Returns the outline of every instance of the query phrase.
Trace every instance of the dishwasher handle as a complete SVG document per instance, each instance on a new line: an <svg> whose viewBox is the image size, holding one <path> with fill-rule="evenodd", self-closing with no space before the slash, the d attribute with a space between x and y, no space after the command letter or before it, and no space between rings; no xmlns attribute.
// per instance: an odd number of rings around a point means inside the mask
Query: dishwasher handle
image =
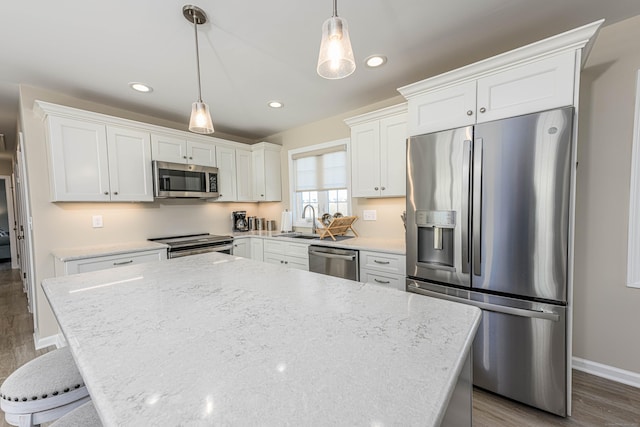
<svg viewBox="0 0 640 427"><path fill-rule="evenodd" d="M312 250L309 250L309 254L312 255L324 258L333 259L339 259L343 260L352 261L355 259L356 255L342 255L323 252L316 251Z"/></svg>

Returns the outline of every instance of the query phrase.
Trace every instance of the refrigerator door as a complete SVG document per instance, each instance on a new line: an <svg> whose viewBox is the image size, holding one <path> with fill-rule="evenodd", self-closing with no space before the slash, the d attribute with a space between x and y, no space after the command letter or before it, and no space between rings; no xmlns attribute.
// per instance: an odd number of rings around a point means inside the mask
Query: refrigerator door
<svg viewBox="0 0 640 427"><path fill-rule="evenodd" d="M567 383L566 307L560 305L546 304L491 295L416 281L407 280L407 290L424 295L477 306L483 310L483 316L473 346L473 381L474 385L529 405L563 416L567 416Z"/></svg>
<svg viewBox="0 0 640 427"><path fill-rule="evenodd" d="M409 138L407 145L407 218L406 222L407 264L407 275L423 279L449 283L461 286L470 286L470 271L469 228L470 220L469 211L471 151L473 127L465 127L457 129Z"/></svg>
<svg viewBox="0 0 640 427"><path fill-rule="evenodd" d="M473 262L472 287L511 295L567 302L567 270L571 136L573 107L559 109L476 125L474 133L472 218L473 236L472 252Z"/></svg>

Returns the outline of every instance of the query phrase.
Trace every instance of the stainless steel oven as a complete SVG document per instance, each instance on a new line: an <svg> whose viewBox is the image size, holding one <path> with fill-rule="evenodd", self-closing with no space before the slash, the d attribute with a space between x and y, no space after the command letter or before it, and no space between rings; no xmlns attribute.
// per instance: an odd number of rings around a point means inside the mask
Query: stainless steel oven
<svg viewBox="0 0 640 427"><path fill-rule="evenodd" d="M211 252L218 252L228 254L233 254L233 236L220 236L203 233L204 234L198 234L179 236L155 238L149 240L154 242L163 243L168 245L168 258L175 258Z"/></svg>

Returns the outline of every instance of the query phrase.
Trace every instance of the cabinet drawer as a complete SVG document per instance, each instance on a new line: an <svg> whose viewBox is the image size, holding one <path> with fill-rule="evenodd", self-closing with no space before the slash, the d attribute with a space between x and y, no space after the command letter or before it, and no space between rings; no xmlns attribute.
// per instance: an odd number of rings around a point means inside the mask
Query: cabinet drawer
<svg viewBox="0 0 640 427"><path fill-rule="evenodd" d="M404 291L406 288L406 282L405 277L400 275L380 273L375 271L370 271L364 268L361 272L361 282L376 284L393 288Z"/></svg>
<svg viewBox="0 0 640 427"><path fill-rule="evenodd" d="M404 276L406 272L405 257L406 256L376 252L360 251L360 264L362 268L370 269L375 271L392 273Z"/></svg>
<svg viewBox="0 0 640 427"><path fill-rule="evenodd" d="M71 274L88 272L93 271L109 269L118 267L155 261L164 259L161 252L155 251L149 251L127 254L123 254L108 256L83 259L84 260L69 261L66 266L66 274Z"/></svg>
<svg viewBox="0 0 640 427"><path fill-rule="evenodd" d="M287 243L286 249L286 253L289 257L293 257L302 258L308 259L308 244L292 243Z"/></svg>
<svg viewBox="0 0 640 427"><path fill-rule="evenodd" d="M277 254L284 254L286 250L286 243L267 239L267 240L264 241L264 251L266 257L266 253Z"/></svg>

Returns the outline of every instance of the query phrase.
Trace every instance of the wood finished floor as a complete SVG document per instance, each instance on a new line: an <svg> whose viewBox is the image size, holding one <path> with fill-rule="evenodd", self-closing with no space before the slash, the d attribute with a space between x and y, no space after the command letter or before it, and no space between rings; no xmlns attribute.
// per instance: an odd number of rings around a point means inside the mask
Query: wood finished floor
<svg viewBox="0 0 640 427"><path fill-rule="evenodd" d="M573 381L573 417L564 419L500 397L479 389L474 389L473 418L473 427L520 426L573 426L640 427L640 389L624 385L574 370ZM8 269L6 265L0 265L0 383L18 367L41 354L45 353L47 349L35 351L33 343L33 324L31 315L28 311L26 297L22 290L19 271ZM0 427L10 426L4 421L4 414L0 412L1 418Z"/></svg>

